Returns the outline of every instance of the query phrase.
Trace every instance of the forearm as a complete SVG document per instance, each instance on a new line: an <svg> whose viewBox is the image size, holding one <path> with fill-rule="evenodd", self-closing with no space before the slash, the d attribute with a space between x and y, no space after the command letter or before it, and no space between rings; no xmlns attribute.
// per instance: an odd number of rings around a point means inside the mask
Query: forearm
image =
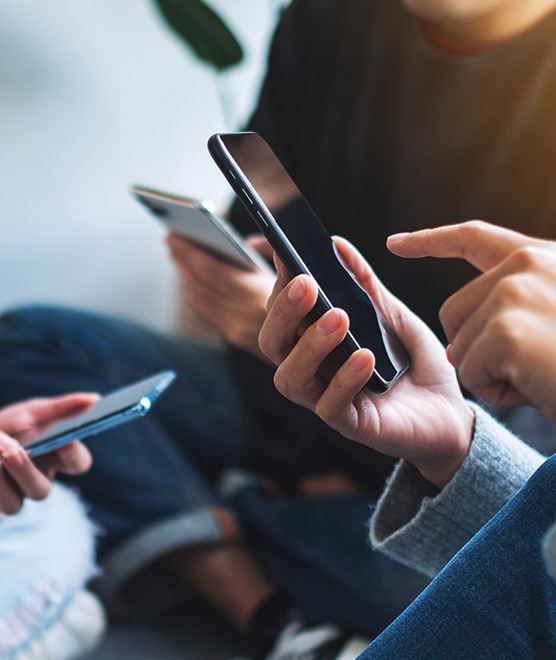
<svg viewBox="0 0 556 660"><path fill-rule="evenodd" d="M423 478L411 464L401 461L389 481L371 520L371 539L373 546L400 562L411 566L430 576L436 575L451 558L492 516L496 514L527 480L543 461L544 457L518 439L496 422L478 406L472 406L477 416L474 437L469 454L450 483L441 491Z"/></svg>

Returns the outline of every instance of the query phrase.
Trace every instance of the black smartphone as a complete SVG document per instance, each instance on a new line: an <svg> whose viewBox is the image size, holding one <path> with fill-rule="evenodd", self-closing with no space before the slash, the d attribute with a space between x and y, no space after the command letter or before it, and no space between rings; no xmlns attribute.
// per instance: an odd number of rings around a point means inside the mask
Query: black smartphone
<svg viewBox="0 0 556 660"><path fill-rule="evenodd" d="M24 446L30 456L36 457L49 452L76 439L84 439L146 415L154 403L173 381L177 375L172 371L164 371L135 382L106 394L92 407L83 413L59 422L32 442Z"/></svg>
<svg viewBox="0 0 556 660"><path fill-rule="evenodd" d="M346 311L350 319L350 329L341 347L346 357L362 347L370 349L376 358L376 367L366 387L374 392L383 393L409 368L409 356L405 348L369 297L338 257L331 237L267 143L258 134L251 132L212 135L208 143L209 152L244 206L292 276L305 273L313 277L320 288L315 310L320 316L333 307L339 307Z"/></svg>

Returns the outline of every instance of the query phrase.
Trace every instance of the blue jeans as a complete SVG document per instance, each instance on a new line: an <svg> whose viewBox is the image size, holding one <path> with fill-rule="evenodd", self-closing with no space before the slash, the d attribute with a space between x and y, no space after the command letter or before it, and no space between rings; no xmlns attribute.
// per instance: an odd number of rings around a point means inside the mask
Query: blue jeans
<svg viewBox="0 0 556 660"><path fill-rule="evenodd" d="M99 590L108 600L119 584L171 550L198 543L218 543L224 539L230 526L221 524L223 510L234 517L248 546L276 584L291 594L307 613L339 622L371 636L379 633L423 589L426 579L370 550L367 539L367 523L375 500L368 496L329 496L305 498L285 494L272 496L257 487L245 487L225 501L219 493L218 484L222 472L231 466L249 467L256 443L265 441L252 432L249 405L245 400L226 351L191 342L180 336L158 333L121 320L59 308L39 307L19 309L0 317L0 405L38 395L52 395L79 389L104 392L162 369L173 368L179 376L146 417L103 434L87 442L95 460L90 473L69 481L77 483L102 531L97 550L105 572Z"/></svg>
<svg viewBox="0 0 556 660"><path fill-rule="evenodd" d="M512 500L464 547L411 605L364 651L359 660L451 660L458 659L488 660L498 658L506 660L544 660L556 657L556 586L546 571L541 549L543 538L556 519L556 455L546 461Z"/></svg>

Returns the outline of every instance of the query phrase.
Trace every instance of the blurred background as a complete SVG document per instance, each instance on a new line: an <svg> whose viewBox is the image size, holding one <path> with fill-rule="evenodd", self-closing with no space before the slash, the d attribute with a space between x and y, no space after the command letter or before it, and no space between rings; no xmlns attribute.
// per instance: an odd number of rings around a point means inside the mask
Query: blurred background
<svg viewBox="0 0 556 660"><path fill-rule="evenodd" d="M246 54L242 63L222 75L198 60L162 19L152 0L2 0L0 7L0 119L1 263L0 310L29 303L55 303L120 314L164 329L174 324L178 293L177 280L165 251L163 230L129 194L130 186L137 183L226 205L230 198L229 187L207 153L206 140L214 132L239 128L252 109L260 85L269 40L281 3L274 0L211 0L210 5L222 16L241 42Z"/></svg>

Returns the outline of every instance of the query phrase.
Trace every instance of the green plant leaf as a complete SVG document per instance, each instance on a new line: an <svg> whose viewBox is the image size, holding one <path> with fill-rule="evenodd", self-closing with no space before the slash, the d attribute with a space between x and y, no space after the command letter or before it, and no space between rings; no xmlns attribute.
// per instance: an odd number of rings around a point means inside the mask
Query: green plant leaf
<svg viewBox="0 0 556 660"><path fill-rule="evenodd" d="M180 36L199 59L219 70L228 68L240 62L243 57L242 47L232 32L214 10L200 0L154 0L162 16L172 29Z"/></svg>

